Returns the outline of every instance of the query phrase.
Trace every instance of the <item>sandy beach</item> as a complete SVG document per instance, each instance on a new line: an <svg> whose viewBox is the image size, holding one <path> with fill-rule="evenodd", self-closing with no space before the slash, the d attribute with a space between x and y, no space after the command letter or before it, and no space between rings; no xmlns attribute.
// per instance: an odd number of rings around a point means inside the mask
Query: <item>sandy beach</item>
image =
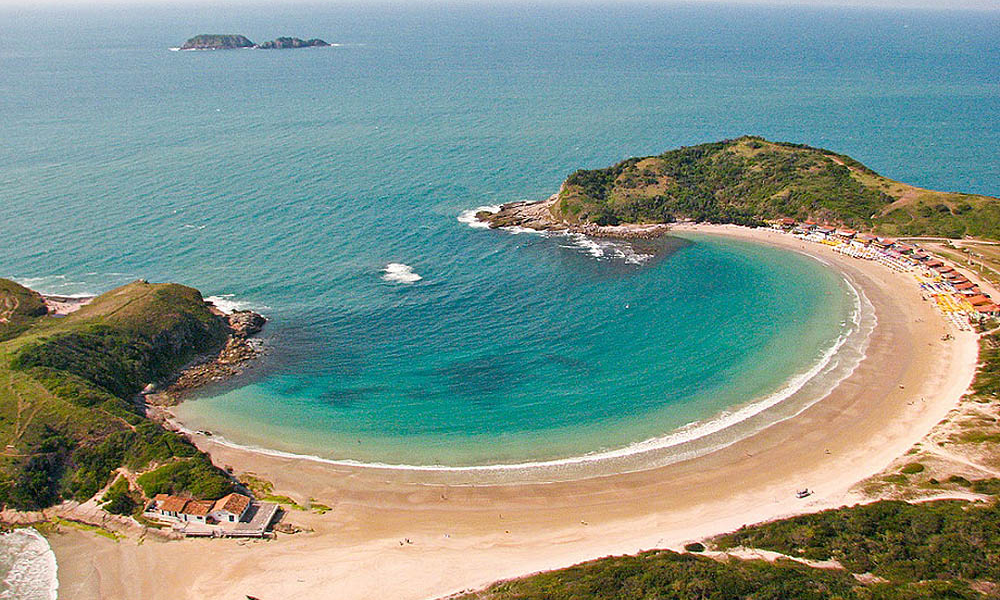
<svg viewBox="0 0 1000 600"><path fill-rule="evenodd" d="M118 542L77 531L48 536L58 560L62 598L183 598L244 599L247 594L260 598L425 599L481 587L497 580L565 566L597 557L679 545L751 523L863 500L851 487L881 470L922 438L953 408L972 380L977 358L976 336L948 327L931 303L923 301L912 275L896 273L880 265L843 256L826 247L772 231L725 226L682 225L673 230L736 236L811 254L844 271L865 292L879 318L863 363L828 396L798 415L712 454L652 470L560 483L476 486L440 486L416 473L337 466L303 459L270 456L196 439L217 463L273 481L276 491L303 502L313 499L333 509L324 515L293 510L284 520L313 530L266 541L205 540ZM813 497L796 499L795 489L814 489Z"/></svg>

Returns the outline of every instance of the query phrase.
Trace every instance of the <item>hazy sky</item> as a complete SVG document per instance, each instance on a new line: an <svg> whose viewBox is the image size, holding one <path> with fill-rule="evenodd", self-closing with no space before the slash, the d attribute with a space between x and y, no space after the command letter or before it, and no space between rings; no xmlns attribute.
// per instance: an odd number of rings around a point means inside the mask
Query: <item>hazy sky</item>
<svg viewBox="0 0 1000 600"><path fill-rule="evenodd" d="M197 4L206 6L219 5L231 5L317 4L329 5L346 4L410 5L422 3L446 4L453 2L490 5L523 3L538 4L538 0L350 0L122 0L0 0L0 6L30 7L35 6L66 6L79 7L109 5L143 5L176 6ZM579 3L602 4L625 3L660 4L760 4L816 6L837 6L902 8L1000 10L1000 0L680 0L541 0L541 3Z"/></svg>

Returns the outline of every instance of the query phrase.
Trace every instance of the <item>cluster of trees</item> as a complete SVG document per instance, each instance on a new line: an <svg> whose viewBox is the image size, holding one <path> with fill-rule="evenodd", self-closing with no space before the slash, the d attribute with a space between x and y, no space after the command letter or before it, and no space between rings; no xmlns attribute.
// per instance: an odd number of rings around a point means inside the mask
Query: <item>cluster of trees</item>
<svg viewBox="0 0 1000 600"><path fill-rule="evenodd" d="M751 137L682 148L653 157L629 159L605 169L576 171L566 180L559 206L560 211L582 221L601 222L669 222L681 218L712 222L758 225L767 219L785 216L802 218L821 215L858 227L870 227L872 215L894 200L882 192L869 188L851 176L849 168L830 159L830 152L799 145L775 143Z"/></svg>
<svg viewBox="0 0 1000 600"><path fill-rule="evenodd" d="M603 169L574 171L565 181L557 208L561 216L569 221L614 224L625 222L670 222L681 219L757 226L770 219L790 217L802 220L810 218L891 235L932 235L948 237L976 236L1000 240L1000 201L984 196L923 190L887 180L852 158L829 151L800 144L771 142L762 138L749 136L737 139L682 148L651 157L631 158ZM893 204L905 195L907 202Z"/></svg>
<svg viewBox="0 0 1000 600"><path fill-rule="evenodd" d="M996 560L1000 549L1000 507L996 503L970 506L966 501L942 501L914 504L898 501L884 501L871 504L831 510L745 528L716 540L721 548L741 546L772 550L792 556L818 560L836 560L852 573L871 573L892 582L910 583L934 580L1000 581L1000 563Z"/></svg>

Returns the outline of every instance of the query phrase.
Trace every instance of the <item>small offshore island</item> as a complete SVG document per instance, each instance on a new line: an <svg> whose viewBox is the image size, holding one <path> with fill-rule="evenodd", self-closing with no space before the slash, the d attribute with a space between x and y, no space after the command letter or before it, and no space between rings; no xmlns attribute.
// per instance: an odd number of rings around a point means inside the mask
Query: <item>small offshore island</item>
<svg viewBox="0 0 1000 600"><path fill-rule="evenodd" d="M220 50L249 48L250 49L289 49L315 47L328 47L332 44L318 38L305 40L293 37L281 37L257 45L245 36L236 34L201 34L187 40L179 49L184 50Z"/></svg>

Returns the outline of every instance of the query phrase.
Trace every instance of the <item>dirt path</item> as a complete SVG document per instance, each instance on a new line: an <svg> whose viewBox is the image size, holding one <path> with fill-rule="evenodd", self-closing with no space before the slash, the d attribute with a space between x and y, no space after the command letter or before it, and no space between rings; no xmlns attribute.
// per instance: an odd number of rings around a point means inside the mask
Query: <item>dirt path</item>
<svg viewBox="0 0 1000 600"><path fill-rule="evenodd" d="M0 309L0 323L5 323L9 322L15 312L19 307L19 300L18 298L5 295L2 299L2 309Z"/></svg>

